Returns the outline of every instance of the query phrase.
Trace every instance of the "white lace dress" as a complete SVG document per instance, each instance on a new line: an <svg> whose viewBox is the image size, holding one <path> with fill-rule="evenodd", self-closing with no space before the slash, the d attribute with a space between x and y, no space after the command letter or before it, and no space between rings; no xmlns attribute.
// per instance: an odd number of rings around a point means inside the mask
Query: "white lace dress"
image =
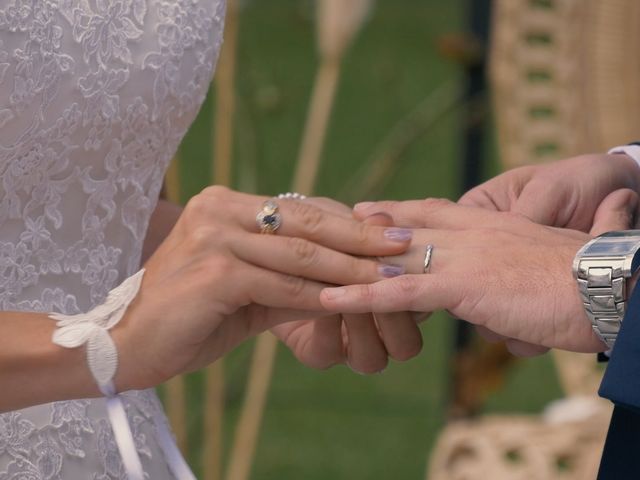
<svg viewBox="0 0 640 480"><path fill-rule="evenodd" d="M105 299L106 293L140 268L140 254L149 219L157 200L165 170L203 101L221 45L225 0L0 0L0 309L74 314L86 311ZM105 480L126 478L102 399L58 402L0 415L0 480L79 479ZM160 480L172 478L156 439L156 423L166 421L154 390L125 393L125 406L147 479Z"/></svg>

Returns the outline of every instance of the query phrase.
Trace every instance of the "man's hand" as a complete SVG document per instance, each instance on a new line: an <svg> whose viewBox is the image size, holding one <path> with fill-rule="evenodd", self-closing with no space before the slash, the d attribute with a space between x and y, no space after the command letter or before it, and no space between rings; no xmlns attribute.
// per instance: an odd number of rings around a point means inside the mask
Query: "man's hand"
<svg viewBox="0 0 640 480"><path fill-rule="evenodd" d="M395 224L423 228L413 233L417 249L412 249L407 256L395 257L391 261L401 264L409 271L420 267L425 243L434 244L432 267L429 274L406 275L368 285L358 285L324 291L321 300L326 309L336 312L387 312L405 310L424 312L446 309L456 316L483 328L486 334L507 342L509 349L516 354L531 355L552 347L585 352L601 351L607 348L596 337L585 314L571 271L572 260L578 249L592 237L574 230L552 228L536 224L520 215L457 205L444 200L385 202L369 204L356 210L356 216L362 218L384 211L393 218ZM596 214L595 228L600 231L625 228L637 206L637 195L628 189L605 200L602 211L608 214Z"/></svg>
<svg viewBox="0 0 640 480"><path fill-rule="evenodd" d="M633 159L623 154L611 155L584 155L543 165L521 167L506 172L471 190L461 197L459 201L460 205L475 206L487 209L521 214L537 223L589 232L592 228L595 214L606 197L621 189L629 189L637 192L640 187L640 169ZM633 228L631 224L620 229Z"/></svg>

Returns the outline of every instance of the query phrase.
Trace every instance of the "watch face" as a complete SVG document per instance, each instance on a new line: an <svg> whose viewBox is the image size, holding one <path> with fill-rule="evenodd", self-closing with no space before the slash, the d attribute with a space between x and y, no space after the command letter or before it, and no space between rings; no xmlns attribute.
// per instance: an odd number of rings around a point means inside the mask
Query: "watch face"
<svg viewBox="0 0 640 480"><path fill-rule="evenodd" d="M583 256L589 257L618 255L622 256L634 254L640 247L640 231L634 230L632 231L610 232L599 237L597 241L592 244L583 252Z"/></svg>

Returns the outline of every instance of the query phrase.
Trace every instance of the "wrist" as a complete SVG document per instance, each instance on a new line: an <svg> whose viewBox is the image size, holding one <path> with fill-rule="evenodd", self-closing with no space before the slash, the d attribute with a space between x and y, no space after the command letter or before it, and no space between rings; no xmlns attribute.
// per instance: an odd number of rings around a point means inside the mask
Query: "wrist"
<svg viewBox="0 0 640 480"><path fill-rule="evenodd" d="M48 316L57 321L57 327L54 331L51 338L52 342L61 347L72 349L85 346L87 364L95 383L103 394L108 397L113 397L117 392L113 382L119 367L119 351L110 331L119 324L131 303L136 297L139 291L144 273L144 269L128 278L110 292L104 302L85 313L73 315L52 313Z"/></svg>
<svg viewBox="0 0 640 480"><path fill-rule="evenodd" d="M18 409L40 404L77 398L88 398L97 397L101 395L92 377L86 362L85 348L67 349L54 344L51 339L56 326L45 314L36 313L12 312L11 318L2 319L2 325L11 335L0 336L0 384L3 390L10 391L11 395L0 395L0 412Z"/></svg>
<svg viewBox="0 0 640 480"><path fill-rule="evenodd" d="M119 324L114 327L111 331L111 335L118 352L118 365L113 380L117 392L122 392L132 390L141 390L153 387L162 382L154 382L150 374L142 366L149 362L142 362L140 357L147 355L141 345L136 345L135 338L145 338L137 335L135 331L136 323L139 313L131 305Z"/></svg>

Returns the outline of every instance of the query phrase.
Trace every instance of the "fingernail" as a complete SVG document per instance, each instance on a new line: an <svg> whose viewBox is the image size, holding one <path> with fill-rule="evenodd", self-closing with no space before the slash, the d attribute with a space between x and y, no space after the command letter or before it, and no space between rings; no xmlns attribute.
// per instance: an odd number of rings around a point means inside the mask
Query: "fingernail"
<svg viewBox="0 0 640 480"><path fill-rule="evenodd" d="M342 296L346 293L346 289L341 287L337 287L339 288L328 288L324 290L325 295L328 299L332 300L338 298Z"/></svg>
<svg viewBox="0 0 640 480"><path fill-rule="evenodd" d="M384 236L390 240L400 242L405 242L411 240L413 232L409 229L397 228L389 228L384 231Z"/></svg>
<svg viewBox="0 0 640 480"><path fill-rule="evenodd" d="M369 373L364 372L360 371L353 367L349 361L348 359L345 363L351 371L359 375L364 376L378 375L384 373L387 368L387 366L384 367L380 370L375 372Z"/></svg>
<svg viewBox="0 0 640 480"><path fill-rule="evenodd" d="M386 278L391 278L399 276L405 274L405 268L399 265L394 265L384 264L378 266L378 270L381 275Z"/></svg>
<svg viewBox="0 0 640 480"><path fill-rule="evenodd" d="M362 376L367 376L367 374L358 370L353 367L349 361L348 359L345 363L350 370L355 373Z"/></svg>
<svg viewBox="0 0 640 480"><path fill-rule="evenodd" d="M355 210L363 210L368 208L372 206L376 202L372 202L369 201L365 202L360 202L355 204L353 208Z"/></svg>

